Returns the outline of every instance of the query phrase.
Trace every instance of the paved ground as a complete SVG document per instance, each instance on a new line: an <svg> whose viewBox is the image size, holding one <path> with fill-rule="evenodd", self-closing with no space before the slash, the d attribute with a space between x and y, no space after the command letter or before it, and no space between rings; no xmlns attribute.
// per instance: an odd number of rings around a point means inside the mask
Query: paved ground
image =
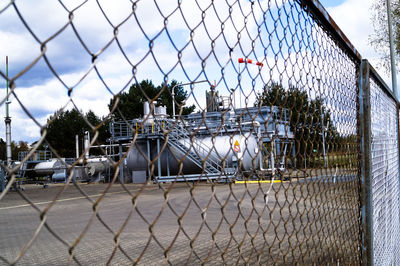
<svg viewBox="0 0 400 266"><path fill-rule="evenodd" d="M74 265L129 265L136 263L141 265L184 264L284 264L332 263L340 261L354 263L358 259L357 251L359 238L357 194L354 180L340 183L292 181L283 183L241 184L196 184L164 184L161 189L156 185L115 185L103 196L108 184L79 184L79 189L72 185L55 184L44 190L40 185L26 185L23 193L9 192L0 202L0 265L7 265L18 259L17 265L64 265L70 263ZM35 204L32 208L27 199Z"/></svg>

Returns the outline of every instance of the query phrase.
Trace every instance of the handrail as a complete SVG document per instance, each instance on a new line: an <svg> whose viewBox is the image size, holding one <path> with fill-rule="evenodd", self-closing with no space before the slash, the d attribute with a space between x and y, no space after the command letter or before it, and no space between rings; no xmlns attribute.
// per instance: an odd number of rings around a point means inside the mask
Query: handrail
<svg viewBox="0 0 400 266"><path fill-rule="evenodd" d="M169 137L177 141L181 140L186 148L190 151L190 147L194 147L194 151L190 152L196 152L197 156L201 158L198 154L206 154L205 162L215 169L221 172L222 168L218 162L218 158L217 158L212 154L213 150L206 145L201 140L195 139L191 139L189 133L186 129L183 124L178 122L176 123L171 121L165 120L167 127L170 131Z"/></svg>

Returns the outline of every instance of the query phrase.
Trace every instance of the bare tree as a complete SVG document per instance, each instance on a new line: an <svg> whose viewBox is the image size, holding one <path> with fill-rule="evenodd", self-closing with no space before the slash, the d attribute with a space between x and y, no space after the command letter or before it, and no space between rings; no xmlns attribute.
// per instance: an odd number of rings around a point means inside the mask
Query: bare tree
<svg viewBox="0 0 400 266"><path fill-rule="evenodd" d="M387 9L386 0L375 0L375 1L372 7L372 18L374 29L374 33L370 37L370 43L381 56L382 61L381 64L385 69L386 71L390 72L390 59L388 31L387 13ZM396 0L394 1L392 0L391 3L393 30L394 38L395 52L397 56L396 61L396 65L400 64L400 1Z"/></svg>

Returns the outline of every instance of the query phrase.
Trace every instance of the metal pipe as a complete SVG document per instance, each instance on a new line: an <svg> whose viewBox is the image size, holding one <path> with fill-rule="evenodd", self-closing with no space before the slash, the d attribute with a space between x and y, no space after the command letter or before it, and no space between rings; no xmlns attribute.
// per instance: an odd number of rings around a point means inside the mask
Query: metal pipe
<svg viewBox="0 0 400 266"><path fill-rule="evenodd" d="M361 180L361 219L363 232L361 242L362 240L362 250L361 248L362 255L365 260L364 265L373 265L374 257L374 248L373 215L372 182L372 153L371 148L372 144L371 113L371 105L370 101L371 95L369 79L370 79L370 72L369 61L363 59L360 66L359 85L359 107L360 105L359 116L361 137L360 141L361 165L360 182Z"/></svg>
<svg viewBox="0 0 400 266"><path fill-rule="evenodd" d="M6 93L7 97L6 102L6 117L9 117L9 108L8 103L9 101L8 94L9 90L8 92L9 85L8 80L8 56L6 56Z"/></svg>
<svg viewBox="0 0 400 266"><path fill-rule="evenodd" d="M77 135L75 136L76 144L76 158L79 158L79 136Z"/></svg>
<svg viewBox="0 0 400 266"><path fill-rule="evenodd" d="M124 175L123 170L123 161L121 160L123 156L123 152L121 143L119 143L119 160L121 161L119 167L120 167L119 171L119 175L120 183L123 184L124 184L124 180L123 175Z"/></svg>
<svg viewBox="0 0 400 266"><path fill-rule="evenodd" d="M7 166L10 167L11 165L12 158L11 145L11 119L8 117L5 118L6 130L6 144L7 162Z"/></svg>
<svg viewBox="0 0 400 266"><path fill-rule="evenodd" d="M172 89L172 94L171 92L172 98L172 118L175 118L175 96L174 89L175 85Z"/></svg>
<svg viewBox="0 0 400 266"><path fill-rule="evenodd" d="M395 60L394 43L393 39L392 22L391 2L391 0L386 0L387 8L388 24L389 38L390 52L391 64L392 80L392 84L393 92L397 100L400 100L400 97L397 86L397 77Z"/></svg>
<svg viewBox="0 0 400 266"><path fill-rule="evenodd" d="M151 179L151 163L150 165L151 160L151 156L150 143L148 137L146 141L147 153L147 169L148 175L147 179L148 179L147 181Z"/></svg>
<svg viewBox="0 0 400 266"><path fill-rule="evenodd" d="M175 110L175 93L174 91L175 87L180 86L184 86L188 85L201 83L206 82L208 82L208 80L200 80L202 81L197 81L186 83L179 83L174 85L171 90L172 102L172 118L174 119L176 115Z"/></svg>
<svg viewBox="0 0 400 266"><path fill-rule="evenodd" d="M86 152L85 153L85 158L89 158L89 154L90 138L90 133L89 131L85 131L84 136L84 148Z"/></svg>
<svg viewBox="0 0 400 266"><path fill-rule="evenodd" d="M271 139L271 155L270 153L271 163L272 175L276 174L275 173L275 154L276 156L275 149L275 140L272 136L270 139Z"/></svg>
<svg viewBox="0 0 400 266"><path fill-rule="evenodd" d="M158 171L158 175L157 179L161 177L161 156L159 156L157 160ZM160 155L160 138L157 138L157 154Z"/></svg>
<svg viewBox="0 0 400 266"><path fill-rule="evenodd" d="M10 167L11 167L12 156L11 145L11 119L9 116L9 104L10 102L8 96L9 91L8 90L9 86L8 79L8 56L6 56L6 98L6 115L5 119L6 133L6 150L7 166Z"/></svg>
<svg viewBox="0 0 400 266"><path fill-rule="evenodd" d="M241 83L240 85L241 81L240 62L238 65L238 73L239 71L238 75L239 95L239 108L241 108L241 93L240 89Z"/></svg>
<svg viewBox="0 0 400 266"><path fill-rule="evenodd" d="M166 150L166 155L167 171L167 176L170 176L170 170L169 155L169 148L167 145Z"/></svg>

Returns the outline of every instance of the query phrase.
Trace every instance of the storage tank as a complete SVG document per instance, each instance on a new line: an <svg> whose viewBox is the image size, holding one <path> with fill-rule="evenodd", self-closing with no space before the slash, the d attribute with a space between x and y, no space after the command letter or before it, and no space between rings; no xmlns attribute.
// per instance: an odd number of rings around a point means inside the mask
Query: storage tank
<svg viewBox="0 0 400 266"><path fill-rule="evenodd" d="M60 161L55 159L53 160L42 162L39 163L34 166L33 170L36 176L51 176L57 170L64 169L65 167L65 165Z"/></svg>
<svg viewBox="0 0 400 266"><path fill-rule="evenodd" d="M65 181L68 177L68 175L65 170L56 170L52 175L51 179L53 180L51 181Z"/></svg>
<svg viewBox="0 0 400 266"><path fill-rule="evenodd" d="M257 161L258 142L255 136L251 133L247 133L242 135L224 136L197 138L190 149L196 153L203 159L211 152L211 156L215 158L220 162L225 161L225 168L232 167L237 159L242 160L242 170L247 171L251 170L254 166L258 166ZM199 167L189 159L184 157L185 154L172 145L168 145L169 149L168 155L165 148L160 157L161 169L161 175L167 175L167 164L169 165L170 171L170 175L174 175L178 174L179 168L179 162L183 159L183 174L199 174L203 172L203 169ZM127 158L127 166L130 171L135 171L146 170L148 165L146 158L148 153L146 142L137 142L133 148L129 152ZM156 140L150 140L150 160L157 158L157 144ZM189 148L191 145L191 141L187 139L182 139L179 142ZM157 175L158 171L158 164L155 160L154 167L154 174ZM165 141L161 140L160 147L163 147ZM234 151L235 147L238 151Z"/></svg>

